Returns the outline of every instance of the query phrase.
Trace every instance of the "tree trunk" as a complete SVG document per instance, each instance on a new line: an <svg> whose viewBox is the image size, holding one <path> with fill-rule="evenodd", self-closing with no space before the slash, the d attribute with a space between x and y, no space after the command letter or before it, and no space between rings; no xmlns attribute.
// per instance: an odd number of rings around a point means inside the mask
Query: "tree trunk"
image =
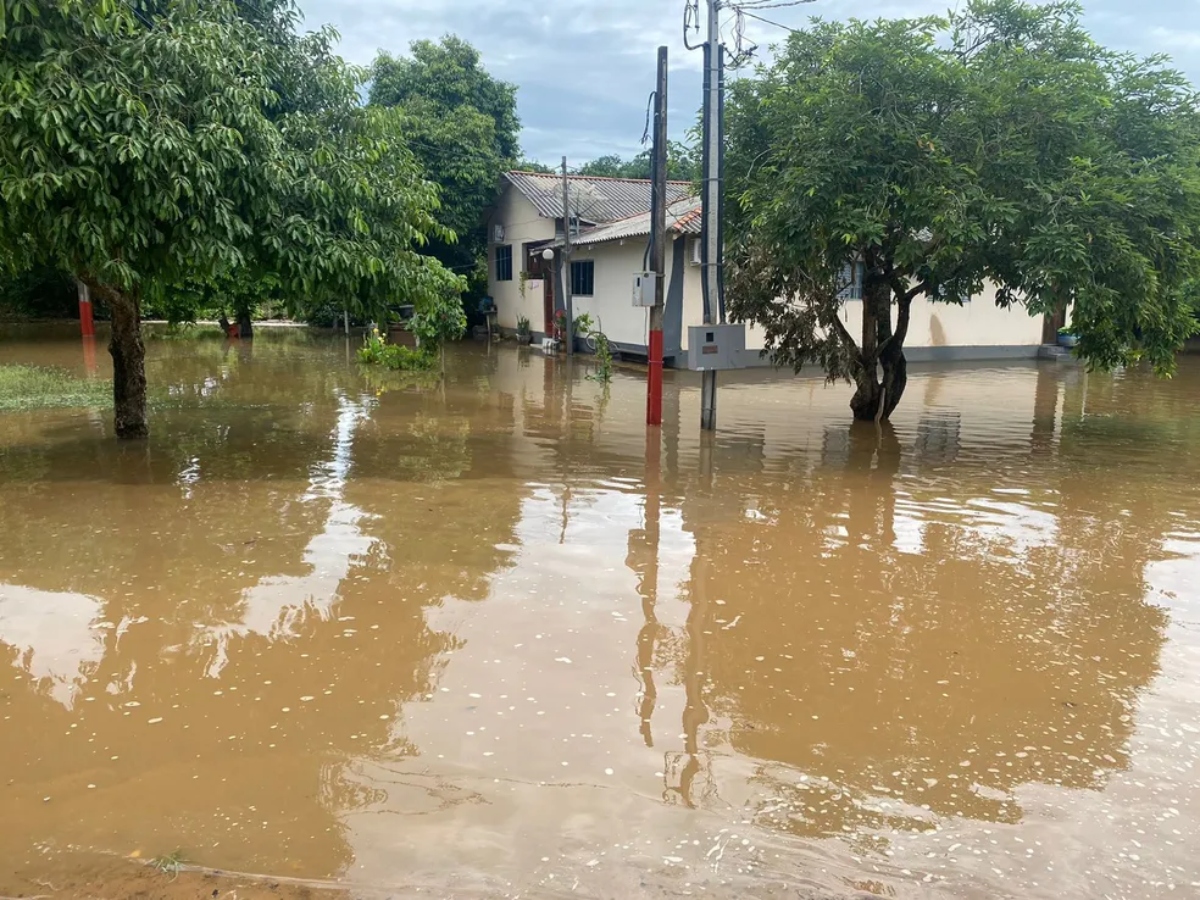
<svg viewBox="0 0 1200 900"><path fill-rule="evenodd" d="M109 349L113 362L114 431L119 439L140 439L148 437L145 365L145 353L140 324L140 304L137 298L106 286L98 286L98 293L106 300L111 316L111 337Z"/></svg>
<svg viewBox="0 0 1200 900"><path fill-rule="evenodd" d="M884 393L882 415L877 414L877 418L888 420L899 404L907 385L907 361L900 344L891 344L881 356L881 364L883 372L883 381L882 385Z"/></svg>
<svg viewBox="0 0 1200 900"><path fill-rule="evenodd" d="M879 380L878 365L878 359L864 359L864 365L856 375L856 390L850 403L854 419L858 421L875 421L881 397L882 386Z"/></svg>
<svg viewBox="0 0 1200 900"><path fill-rule="evenodd" d="M850 403L855 421L886 421L899 404L907 384L907 364L903 349L909 324L912 296L895 290L897 313L896 327L893 332L891 311L894 289L893 284L871 267L864 278L862 367L855 375L857 389Z"/></svg>
<svg viewBox="0 0 1200 900"><path fill-rule="evenodd" d="M244 339L251 339L253 336L251 312L247 309L237 311L237 321L239 329L239 336Z"/></svg>

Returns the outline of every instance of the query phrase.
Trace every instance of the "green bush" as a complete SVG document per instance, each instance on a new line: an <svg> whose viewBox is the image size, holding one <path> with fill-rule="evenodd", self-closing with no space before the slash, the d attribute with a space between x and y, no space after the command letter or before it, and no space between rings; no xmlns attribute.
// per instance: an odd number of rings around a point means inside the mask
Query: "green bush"
<svg viewBox="0 0 1200 900"><path fill-rule="evenodd" d="M426 348L416 349L388 343L377 327L365 337L363 346L358 350L358 358L361 364L378 366L397 371L424 371L432 369L436 363L436 356Z"/></svg>

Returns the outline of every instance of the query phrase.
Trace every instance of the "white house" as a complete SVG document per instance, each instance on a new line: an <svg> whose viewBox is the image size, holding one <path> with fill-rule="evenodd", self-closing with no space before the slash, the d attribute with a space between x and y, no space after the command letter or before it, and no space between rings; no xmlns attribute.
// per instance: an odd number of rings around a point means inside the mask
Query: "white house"
<svg viewBox="0 0 1200 900"><path fill-rule="evenodd" d="M633 276L648 270L651 186L649 181L568 176L568 201L571 208L573 250L569 270L575 316L588 312L618 350L630 355L645 355L648 341L648 310L632 305ZM489 292L496 304L500 328L515 331L519 318L528 318L536 339L552 332L555 311L564 308L562 282L563 193L561 176L514 171L506 174L500 198L489 216ZM905 352L910 361L963 359L988 360L1036 356L1046 338L1043 319L995 306L995 291L989 289L960 306L917 299L913 304ZM687 326L701 324L703 316L699 238L701 231L700 206L689 182L671 182L668 186L668 239L663 357L682 367L687 347ZM843 317L853 335L861 329L861 293L856 283L847 290ZM760 328L747 326L745 365L770 365L761 354L765 342ZM547 248L555 253L551 263L542 258Z"/></svg>

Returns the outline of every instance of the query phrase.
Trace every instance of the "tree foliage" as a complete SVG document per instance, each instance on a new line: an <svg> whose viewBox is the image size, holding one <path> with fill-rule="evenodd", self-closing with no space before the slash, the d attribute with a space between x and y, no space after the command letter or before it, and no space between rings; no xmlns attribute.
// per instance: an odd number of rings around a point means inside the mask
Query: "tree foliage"
<svg viewBox="0 0 1200 900"><path fill-rule="evenodd" d="M631 179L650 179L652 174L652 151L647 149L628 159L615 154L604 155L586 163L579 168L579 174L596 177L605 177ZM673 180L698 182L701 176L701 167L698 155L692 147L679 142L671 141L668 148L668 177Z"/></svg>
<svg viewBox="0 0 1200 900"><path fill-rule="evenodd" d="M789 38L773 65L733 85L728 117L731 257L730 309L737 316L764 326L772 359L784 365L820 364L829 376L857 382L852 408L859 419L889 416L903 393L906 368L903 349L914 299L960 304L994 282L999 306L1023 307L1032 315L1055 314L1070 305L1072 328L1081 336L1078 352L1089 364L1107 368L1145 358L1162 374L1172 371L1175 352L1196 324L1183 287L1197 272L1200 210L1197 97L1185 80L1158 58L1144 60L1104 50L1082 29L1078 4L1061 1L1037 7L1017 0L974 0L946 18L814 24ZM845 324L847 274L862 266L862 331L852 336Z"/></svg>
<svg viewBox="0 0 1200 900"><path fill-rule="evenodd" d="M455 240L435 240L429 251L448 266L471 278L473 293L486 291L486 248L485 211L497 198L503 172L519 157L519 123L516 111L516 87L492 77L483 66L478 51L465 41L451 34L437 43L425 39L411 43L409 58L380 53L371 67L370 100L372 107L395 110L403 118L407 137L427 179L439 185L441 207L437 221L455 234Z"/></svg>
<svg viewBox="0 0 1200 900"><path fill-rule="evenodd" d="M1 0L6 26L0 47L0 244L19 259L56 266L85 281L113 313L114 404L119 436L146 434L143 351L138 320L142 298L151 292L231 280L257 286L269 279L297 304L336 300L359 311L384 311L392 302L433 303L462 283L421 249L433 237L449 240L452 234L436 220L437 192L406 145L404 118L393 110L362 107L357 98L362 77L330 52L330 31L299 37L289 29L296 13L288 0L241 5L262 15L259 22L229 2L166 0L146 9L108 0Z"/></svg>

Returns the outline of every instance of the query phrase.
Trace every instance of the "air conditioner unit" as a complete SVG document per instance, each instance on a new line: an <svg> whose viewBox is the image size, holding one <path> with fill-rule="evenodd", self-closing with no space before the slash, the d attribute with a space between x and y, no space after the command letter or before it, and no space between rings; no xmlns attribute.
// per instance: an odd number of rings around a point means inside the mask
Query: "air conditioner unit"
<svg viewBox="0 0 1200 900"><path fill-rule="evenodd" d="M493 226L493 243L498 244L504 243L505 235L505 227L501 224L497 224Z"/></svg>
<svg viewBox="0 0 1200 900"><path fill-rule="evenodd" d="M702 264L702 254L703 248L701 239L697 238L692 241L692 265L698 266Z"/></svg>

